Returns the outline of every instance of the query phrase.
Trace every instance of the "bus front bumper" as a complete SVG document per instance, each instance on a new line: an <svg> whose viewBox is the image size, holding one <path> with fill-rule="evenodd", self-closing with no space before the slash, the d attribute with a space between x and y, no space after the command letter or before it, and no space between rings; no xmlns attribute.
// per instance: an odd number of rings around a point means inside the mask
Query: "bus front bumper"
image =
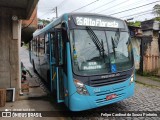
<svg viewBox="0 0 160 120"><path fill-rule="evenodd" d="M103 106L117 102L132 96L134 93L134 91L135 83L133 83L131 84L121 91L118 91L110 93L103 95L97 95L99 96L95 95L87 96L78 94L77 92L70 96L70 98L69 107L71 111L80 111L96 108L102 106ZM106 100L106 96L111 94L115 94L118 96L115 98L110 100Z"/></svg>

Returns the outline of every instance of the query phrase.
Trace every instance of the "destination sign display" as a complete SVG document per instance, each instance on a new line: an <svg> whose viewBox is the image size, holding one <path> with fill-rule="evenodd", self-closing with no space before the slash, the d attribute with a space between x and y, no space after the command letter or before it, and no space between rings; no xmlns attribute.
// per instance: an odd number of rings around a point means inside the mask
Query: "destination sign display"
<svg viewBox="0 0 160 120"><path fill-rule="evenodd" d="M124 28L124 22L121 20L116 19L107 17L105 18L106 17L101 17L87 16L77 16L73 18L75 19L74 20L76 24L76 25L83 26L88 26L103 27L118 28Z"/></svg>

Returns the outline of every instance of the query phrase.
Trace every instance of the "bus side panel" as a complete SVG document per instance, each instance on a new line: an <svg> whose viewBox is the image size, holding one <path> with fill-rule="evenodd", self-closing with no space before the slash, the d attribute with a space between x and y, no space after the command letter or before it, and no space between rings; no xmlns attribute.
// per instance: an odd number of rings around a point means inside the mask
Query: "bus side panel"
<svg viewBox="0 0 160 120"><path fill-rule="evenodd" d="M67 48L66 46L67 50L67 76L68 74L67 78L68 82L67 80L68 84L68 91L67 89L69 96L69 108L70 108L72 103L70 101L70 97L76 92L76 88L73 81L72 67L71 60L70 47L69 42L67 42L66 44Z"/></svg>
<svg viewBox="0 0 160 120"><path fill-rule="evenodd" d="M63 76L64 82L64 102L67 107L69 107L69 95L68 86L68 82L69 78L68 80L67 66L68 65L67 62L68 64L67 55L67 51L69 51L67 48L67 44L64 45L66 46L64 52L65 50L65 53L64 62L65 60L64 65L64 72Z"/></svg>
<svg viewBox="0 0 160 120"><path fill-rule="evenodd" d="M40 63L41 77L47 82L48 82L49 74L49 62L47 61L49 61L47 56L45 53L44 56L40 58Z"/></svg>
<svg viewBox="0 0 160 120"><path fill-rule="evenodd" d="M40 73L40 67L39 58L37 54L34 56L34 62L35 68L38 73L39 75ZM38 53L38 52L37 51L37 53Z"/></svg>

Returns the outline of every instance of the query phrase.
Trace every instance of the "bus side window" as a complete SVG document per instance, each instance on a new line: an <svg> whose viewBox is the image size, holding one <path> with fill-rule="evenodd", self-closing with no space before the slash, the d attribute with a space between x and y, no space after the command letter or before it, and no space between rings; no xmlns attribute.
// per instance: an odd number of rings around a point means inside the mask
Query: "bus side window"
<svg viewBox="0 0 160 120"><path fill-rule="evenodd" d="M48 34L46 34L45 37L45 53L47 56L48 61L50 61L50 47L48 38Z"/></svg>
<svg viewBox="0 0 160 120"><path fill-rule="evenodd" d="M44 44L44 39L45 38L41 37L39 39L39 45L38 43L39 49L39 56L44 56L45 47Z"/></svg>
<svg viewBox="0 0 160 120"><path fill-rule="evenodd" d="M32 53L34 53L34 39L33 37L32 44Z"/></svg>
<svg viewBox="0 0 160 120"><path fill-rule="evenodd" d="M53 49L52 54L53 57L56 58L56 47L55 38L55 34L53 33L51 33L51 44Z"/></svg>
<svg viewBox="0 0 160 120"><path fill-rule="evenodd" d="M48 34L45 34L45 41L44 39L45 45L45 54L49 55L49 43L48 38Z"/></svg>
<svg viewBox="0 0 160 120"><path fill-rule="evenodd" d="M64 45L62 44L64 44L62 40L62 33L60 32L58 32L58 40L59 44L58 42L59 46L58 50L59 56L58 54L59 58L59 64L62 65L63 63L63 49Z"/></svg>
<svg viewBox="0 0 160 120"><path fill-rule="evenodd" d="M36 43L35 44L36 48L35 53L36 51L36 56L38 56L38 38L36 38Z"/></svg>
<svg viewBox="0 0 160 120"><path fill-rule="evenodd" d="M45 53L45 34L43 37L44 41L43 39L44 49L44 55Z"/></svg>
<svg viewBox="0 0 160 120"><path fill-rule="evenodd" d="M30 42L30 51L32 51L32 46L33 38Z"/></svg>
<svg viewBox="0 0 160 120"><path fill-rule="evenodd" d="M49 46L49 42L47 40L46 45L46 54L49 55L50 51Z"/></svg>
<svg viewBox="0 0 160 120"><path fill-rule="evenodd" d="M38 36L37 41L37 56L40 56L40 36Z"/></svg>
<svg viewBox="0 0 160 120"><path fill-rule="evenodd" d="M36 55L36 38L34 38L33 41L33 54Z"/></svg>

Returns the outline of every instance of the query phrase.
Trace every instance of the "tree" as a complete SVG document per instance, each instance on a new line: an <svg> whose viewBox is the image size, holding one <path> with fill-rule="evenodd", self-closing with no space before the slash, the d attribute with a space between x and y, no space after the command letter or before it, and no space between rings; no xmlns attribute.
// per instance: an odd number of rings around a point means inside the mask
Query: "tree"
<svg viewBox="0 0 160 120"><path fill-rule="evenodd" d="M160 17L160 5L158 4L156 4L153 8L153 14L157 16L158 17Z"/></svg>
<svg viewBox="0 0 160 120"><path fill-rule="evenodd" d="M38 18L38 23L41 24L46 25L50 23L50 21L48 20Z"/></svg>
<svg viewBox="0 0 160 120"><path fill-rule="evenodd" d="M134 22L128 22L128 25L131 26L140 27L141 25L141 21L136 21Z"/></svg>

